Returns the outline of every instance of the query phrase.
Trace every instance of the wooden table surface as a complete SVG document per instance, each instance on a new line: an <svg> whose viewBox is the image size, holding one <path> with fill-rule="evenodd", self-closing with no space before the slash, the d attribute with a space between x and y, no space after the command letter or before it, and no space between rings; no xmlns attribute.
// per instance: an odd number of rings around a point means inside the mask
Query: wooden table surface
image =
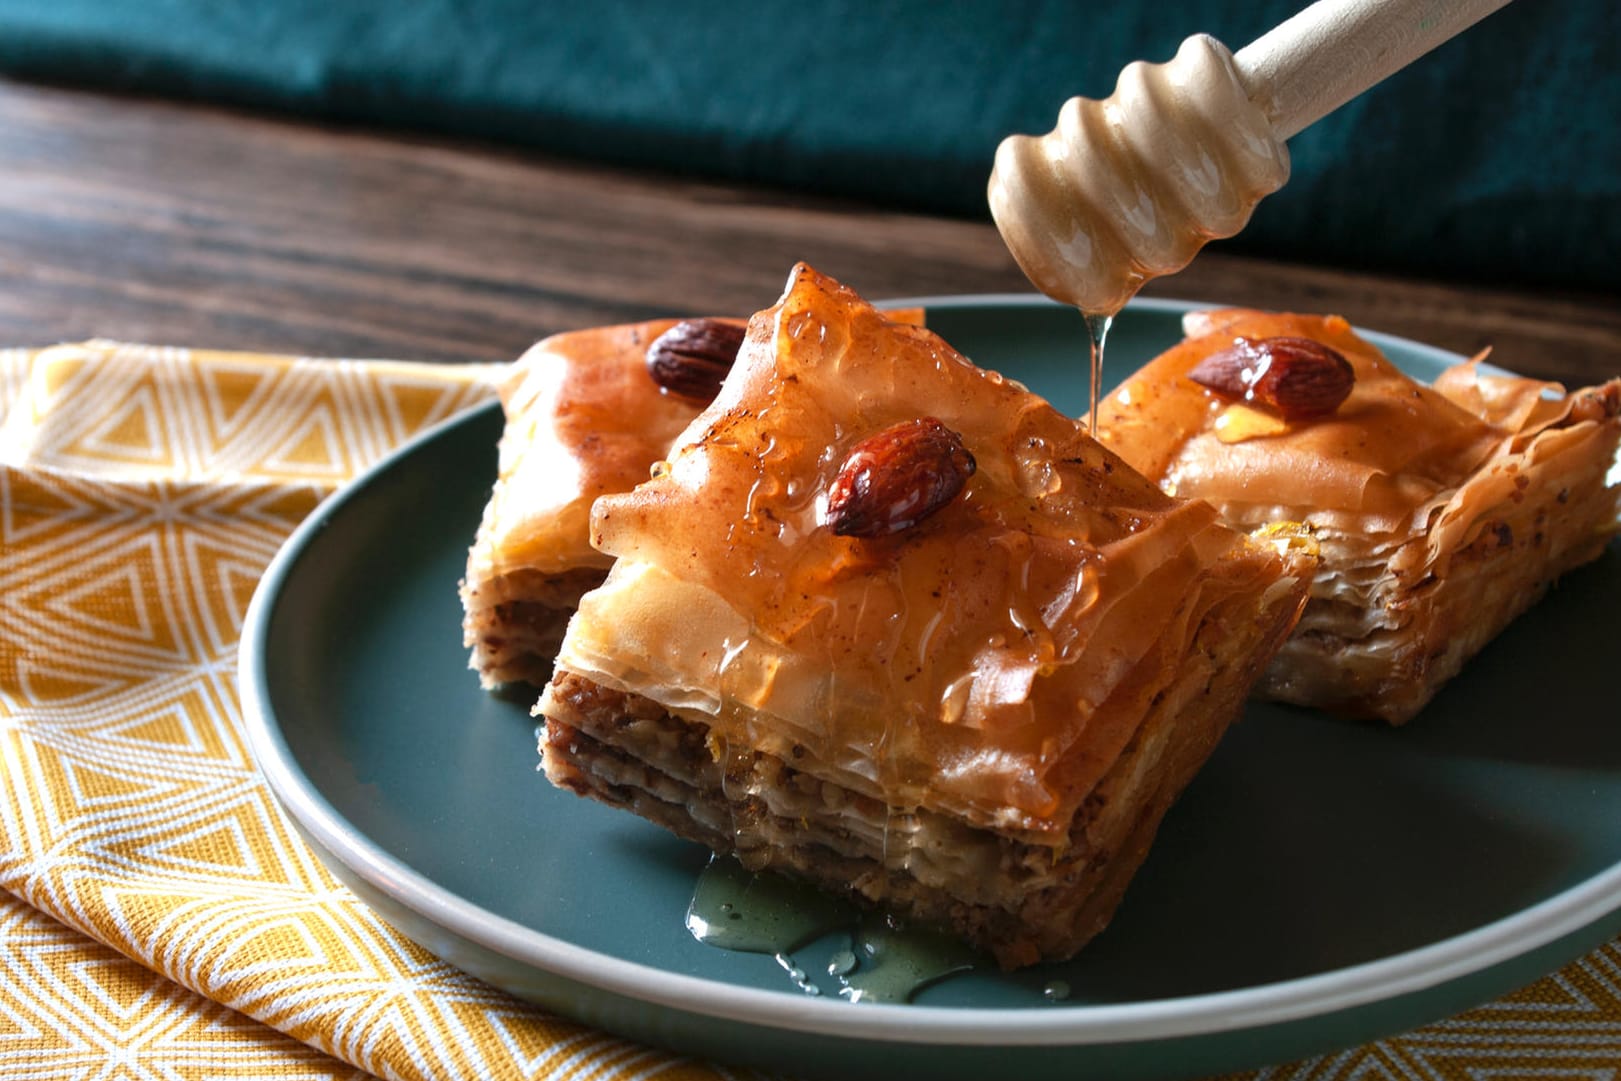
<svg viewBox="0 0 1621 1081"><path fill-rule="evenodd" d="M990 224L903 214L784 193L610 171L479 146L296 123L195 106L0 82L0 345L37 345L89 337L306 354L427 359L509 359L550 331L661 314L749 313L774 301L793 261L802 259L873 297L1030 290ZM1281 264L1206 251L1182 274L1151 284L1147 294L1265 307L1341 313L1356 323L1469 353L1491 344L1498 364L1578 384L1621 373L1621 307L1613 296L1515 291Z"/></svg>

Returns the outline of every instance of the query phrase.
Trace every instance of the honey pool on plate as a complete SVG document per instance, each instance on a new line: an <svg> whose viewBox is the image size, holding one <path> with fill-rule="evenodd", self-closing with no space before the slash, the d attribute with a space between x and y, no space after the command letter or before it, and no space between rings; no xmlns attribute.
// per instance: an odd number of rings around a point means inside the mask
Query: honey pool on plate
<svg viewBox="0 0 1621 1081"><path fill-rule="evenodd" d="M993 963L949 937L902 925L879 912L857 910L856 906L774 875L751 873L730 857L713 857L699 876L684 923L696 940L718 948L771 956L795 987L812 998L823 994L828 979L836 983L838 996L852 1002L907 1002L920 989L938 980Z"/></svg>

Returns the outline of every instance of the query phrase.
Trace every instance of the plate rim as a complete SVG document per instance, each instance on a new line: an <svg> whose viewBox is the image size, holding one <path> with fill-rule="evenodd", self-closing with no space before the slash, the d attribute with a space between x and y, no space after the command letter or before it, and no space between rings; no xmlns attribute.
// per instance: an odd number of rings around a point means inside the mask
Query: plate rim
<svg viewBox="0 0 1621 1081"><path fill-rule="evenodd" d="M1038 1009L850 1003L731 984L603 954L509 919L467 900L385 851L339 812L296 763L271 710L263 645L277 598L306 547L365 487L460 426L479 422L500 404L491 400L423 430L324 499L290 534L268 566L246 611L238 651L239 697L249 751L272 793L295 823L361 881L414 915L513 962L620 997L686 1013L800 1033L909 1044L1028 1047L1112 1045L1244 1031L1325 1016L1419 992L1485 971L1589 927L1621 908L1621 862L1526 908L1468 931L1410 950L1304 977L1194 995L1109 1004L1043 1005ZM880 306L934 309L1062 307L1036 294L992 293L907 297L884 301ZM1467 359L1450 351L1387 333L1355 328L1359 336L1449 365ZM1228 305L1162 298L1136 298L1128 310L1178 314Z"/></svg>

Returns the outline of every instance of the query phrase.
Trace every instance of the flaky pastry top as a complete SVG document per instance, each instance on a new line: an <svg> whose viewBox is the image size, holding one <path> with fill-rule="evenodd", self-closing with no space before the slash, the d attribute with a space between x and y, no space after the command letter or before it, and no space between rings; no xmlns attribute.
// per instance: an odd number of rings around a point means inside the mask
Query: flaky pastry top
<svg viewBox="0 0 1621 1081"><path fill-rule="evenodd" d="M701 404L664 392L646 371L646 347L677 321L665 319L559 333L535 344L515 364L501 388L501 403L507 419L499 450L498 477L473 559L497 575L521 567L552 573L583 567L607 567L612 560L589 544L589 514L593 501L604 493L628 490L647 477L650 464L662 458L673 440L701 409Z"/></svg>
<svg viewBox="0 0 1621 1081"><path fill-rule="evenodd" d="M1098 438L1171 492L1214 502L1228 520L1250 527L1271 519L1306 522L1335 531L1342 543L1381 561L1396 557L1401 569L1434 568L1483 526L1485 513L1512 490L1523 462L1498 470L1496 465L1540 442L1530 460L1539 460L1594 435L1599 421L1613 428L1621 381L1572 393L1556 383L1481 371L1480 358L1449 367L1428 387L1408 376L1339 317L1228 309L1192 313L1184 319L1185 340L1145 365L1104 398L1098 409ZM1293 423L1255 417L1252 410L1186 378L1199 363L1240 338L1263 339L1280 336L1303 337L1328 345L1347 358L1356 375L1349 397L1330 415ZM1401 557L1391 556L1397 546L1421 538L1424 546Z"/></svg>
<svg viewBox="0 0 1621 1081"><path fill-rule="evenodd" d="M1128 742L1210 607L1239 595L1259 598L1286 573L1284 558L1221 525L1209 505L1170 498L1022 385L977 367L928 330L892 321L842 285L801 264L779 303L752 319L738 361L715 402L694 420L647 483L595 503L591 541L618 561L604 586L585 596L558 663L710 724L717 755L741 745L816 767L895 806L932 806L1011 830L1060 830ZM919 523L888 537L837 536L826 524L828 486L853 445L877 431L930 416L958 434L978 465L956 498Z"/></svg>

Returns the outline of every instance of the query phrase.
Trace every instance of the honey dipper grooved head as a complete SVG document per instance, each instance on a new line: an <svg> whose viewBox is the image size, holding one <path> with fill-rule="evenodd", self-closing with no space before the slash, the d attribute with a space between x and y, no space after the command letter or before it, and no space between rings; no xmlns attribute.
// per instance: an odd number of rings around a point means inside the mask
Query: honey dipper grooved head
<svg viewBox="0 0 1621 1081"><path fill-rule="evenodd" d="M1256 203L1287 181L1289 153L1261 106L1251 101L1227 48L1205 34L1186 39L1172 60L1159 66L1133 62L1121 74L1113 96L1101 101L1074 97L1063 106L1055 129L1043 136L1010 136L999 147L988 190L990 208L1006 243L1022 270L1042 292L1090 313L1116 313L1147 279L1182 269L1208 240L1235 234L1245 226Z"/></svg>

